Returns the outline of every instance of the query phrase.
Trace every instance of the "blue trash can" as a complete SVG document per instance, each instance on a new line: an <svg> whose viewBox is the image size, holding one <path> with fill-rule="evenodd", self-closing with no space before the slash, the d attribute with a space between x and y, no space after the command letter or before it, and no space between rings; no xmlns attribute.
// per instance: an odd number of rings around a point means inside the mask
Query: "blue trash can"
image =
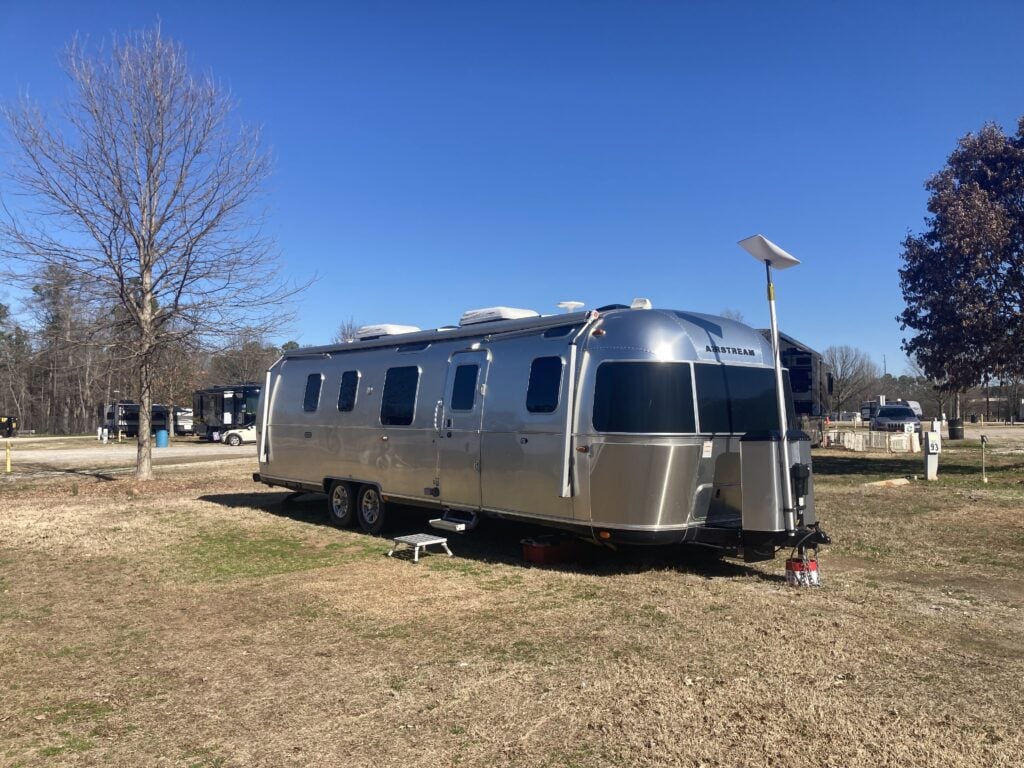
<svg viewBox="0 0 1024 768"><path fill-rule="evenodd" d="M164 448L168 447L169 438L168 437L168 430L164 429L156 430L156 448Z"/></svg>

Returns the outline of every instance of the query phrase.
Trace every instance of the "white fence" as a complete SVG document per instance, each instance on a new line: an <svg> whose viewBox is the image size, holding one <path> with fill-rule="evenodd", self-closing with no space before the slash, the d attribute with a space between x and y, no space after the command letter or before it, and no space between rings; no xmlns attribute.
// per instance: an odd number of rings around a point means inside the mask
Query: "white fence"
<svg viewBox="0 0 1024 768"><path fill-rule="evenodd" d="M835 429L826 430L827 442L828 447L839 447L858 452L875 451L885 451L891 453L918 453L921 449L919 436L915 433L897 433L874 431L851 431Z"/></svg>

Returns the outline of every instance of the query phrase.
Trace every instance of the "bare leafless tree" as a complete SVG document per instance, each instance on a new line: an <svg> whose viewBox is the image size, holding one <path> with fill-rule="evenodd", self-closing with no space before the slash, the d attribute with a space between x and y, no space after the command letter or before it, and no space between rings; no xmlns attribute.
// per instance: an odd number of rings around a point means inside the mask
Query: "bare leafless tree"
<svg viewBox="0 0 1024 768"><path fill-rule="evenodd" d="M279 326L287 317L281 306L296 290L280 282L273 244L262 232L262 211L254 209L260 189L272 166L258 132L235 121L233 99L209 76L193 77L183 47L162 35L159 27L120 38L95 53L76 41L68 47L62 62L73 89L59 120L49 120L28 99L3 109L15 154L9 176L26 198L16 211L5 201L7 216L0 226L0 251L14 264L13 277L25 277L47 265L60 265L80 283L84 297L116 326L135 371L141 408L136 475L140 480L152 477L150 419L156 363L162 349L170 345L219 345L243 328L267 329Z"/></svg>
<svg viewBox="0 0 1024 768"><path fill-rule="evenodd" d="M827 347L822 354L823 360L831 369L833 376L833 388L831 400L832 409L837 411L857 409L861 398L868 393L880 374L878 365L872 361L866 353L853 347L844 345Z"/></svg>
<svg viewBox="0 0 1024 768"><path fill-rule="evenodd" d="M937 417L946 412L954 395L947 382L935 380L927 376L922 366L913 357L908 356L906 360L907 375L913 378L914 384L912 391L907 395L907 399L914 399L923 404L927 414Z"/></svg>
<svg viewBox="0 0 1024 768"><path fill-rule="evenodd" d="M340 324L332 340L333 342L338 343L355 340L358 327L351 316Z"/></svg>
<svg viewBox="0 0 1024 768"><path fill-rule="evenodd" d="M207 373L207 385L225 385L239 383L253 383L262 382L266 371L281 356L281 348L267 342L260 333L253 330L240 332L229 349L212 356Z"/></svg>
<svg viewBox="0 0 1024 768"><path fill-rule="evenodd" d="M744 322L744 316L741 311L730 308L726 308L721 311L720 316L740 322Z"/></svg>

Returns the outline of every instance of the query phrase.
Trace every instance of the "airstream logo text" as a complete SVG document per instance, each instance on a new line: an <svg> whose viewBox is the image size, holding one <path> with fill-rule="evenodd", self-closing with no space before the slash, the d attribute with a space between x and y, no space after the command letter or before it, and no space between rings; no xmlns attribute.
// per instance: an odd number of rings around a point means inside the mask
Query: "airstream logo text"
<svg viewBox="0 0 1024 768"><path fill-rule="evenodd" d="M754 356L756 352L752 349L731 347L712 345L706 345L706 352L721 353L739 355Z"/></svg>

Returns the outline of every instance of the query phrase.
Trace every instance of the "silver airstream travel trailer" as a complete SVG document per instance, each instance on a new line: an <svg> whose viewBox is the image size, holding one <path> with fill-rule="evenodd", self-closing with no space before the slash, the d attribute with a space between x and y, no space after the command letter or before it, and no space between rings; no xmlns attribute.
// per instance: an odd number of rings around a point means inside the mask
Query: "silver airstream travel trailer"
<svg viewBox="0 0 1024 768"><path fill-rule="evenodd" d="M404 326L364 326L355 341L289 351L268 370L259 407L259 471L253 478L272 486L327 493L330 518L339 526L357 522L367 533L379 532L390 501L436 507L444 513L438 524L457 528L481 515L524 519L564 529L607 543L702 543L742 552L750 560L774 556L775 547L824 542L815 518L808 439L801 432L787 432L797 501L796 510L782 510L779 421L770 344L755 330L730 319L636 304L551 316L501 307L465 313L459 326L426 331Z"/></svg>

